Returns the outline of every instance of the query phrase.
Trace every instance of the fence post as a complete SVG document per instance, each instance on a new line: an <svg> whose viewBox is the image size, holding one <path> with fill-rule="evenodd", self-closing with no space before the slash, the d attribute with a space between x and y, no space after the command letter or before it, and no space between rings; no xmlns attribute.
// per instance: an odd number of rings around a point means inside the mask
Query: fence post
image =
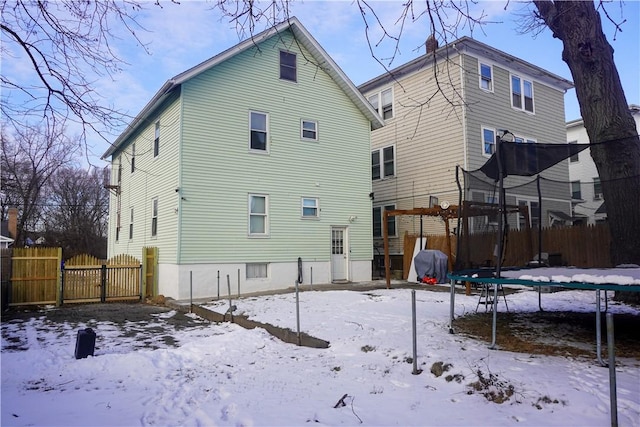
<svg viewBox="0 0 640 427"><path fill-rule="evenodd" d="M102 263L101 268L101 296L100 298L102 303L106 302L106 287L107 279L106 281L107 275L107 265Z"/></svg>

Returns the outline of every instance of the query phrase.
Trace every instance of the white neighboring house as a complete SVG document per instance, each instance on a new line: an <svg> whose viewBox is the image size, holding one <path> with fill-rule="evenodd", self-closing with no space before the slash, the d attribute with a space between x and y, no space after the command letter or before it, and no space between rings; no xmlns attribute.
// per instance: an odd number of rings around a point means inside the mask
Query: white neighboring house
<svg viewBox="0 0 640 427"><path fill-rule="evenodd" d="M606 221L607 217L599 176L594 162L591 156L590 149L586 149L569 159L569 172L571 184L573 211L573 221L575 225L582 224L592 225L601 222ZM582 118L567 122L566 126L567 138L567 143L590 143ZM632 104L629 108L636 122L636 128L640 130L640 106Z"/></svg>
<svg viewBox="0 0 640 427"><path fill-rule="evenodd" d="M7 237L3 235L0 235L0 249L5 249L12 245L14 241L14 239Z"/></svg>

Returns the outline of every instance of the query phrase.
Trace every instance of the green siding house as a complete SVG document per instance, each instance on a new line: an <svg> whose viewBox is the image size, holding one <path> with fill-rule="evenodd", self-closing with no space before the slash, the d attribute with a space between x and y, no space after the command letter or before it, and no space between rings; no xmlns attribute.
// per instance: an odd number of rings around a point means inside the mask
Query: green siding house
<svg viewBox="0 0 640 427"><path fill-rule="evenodd" d="M321 284L342 281L363 281L371 279L372 241L372 212L370 166L370 132L384 125L382 119L342 71L295 17L231 48L167 81L104 155L112 164L108 256L124 253L138 256L145 245L159 248L159 294L178 299L204 297L216 296L219 282L225 296L229 280L234 294L239 286L241 294L291 287L298 278L298 258L302 260L302 283Z"/></svg>

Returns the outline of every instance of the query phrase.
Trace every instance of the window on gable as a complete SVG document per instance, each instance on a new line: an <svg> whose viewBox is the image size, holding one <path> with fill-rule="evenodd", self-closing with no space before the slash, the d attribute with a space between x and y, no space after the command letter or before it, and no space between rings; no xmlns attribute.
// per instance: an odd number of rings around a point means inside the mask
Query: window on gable
<svg viewBox="0 0 640 427"><path fill-rule="evenodd" d="M135 143L132 144L131 162L131 172L132 174L135 170Z"/></svg>
<svg viewBox="0 0 640 427"><path fill-rule="evenodd" d="M152 199L152 200L151 231L151 236L153 237L157 236L158 226L158 200L159 199L156 198Z"/></svg>
<svg viewBox="0 0 640 427"><path fill-rule="evenodd" d="M268 235L268 197L265 195L261 195L249 194L249 235L254 236L264 236Z"/></svg>
<svg viewBox="0 0 640 427"><path fill-rule="evenodd" d="M372 180L382 179L395 176L395 146L391 145L377 150L372 151L371 157L372 161Z"/></svg>
<svg viewBox="0 0 640 427"><path fill-rule="evenodd" d="M251 111L250 114L250 147L252 150L267 151L268 132L267 129L268 117L266 113L255 112Z"/></svg>
<svg viewBox="0 0 640 427"><path fill-rule="evenodd" d="M160 139L160 123L158 120L155 124L155 132L153 148L153 156L156 157L159 155Z"/></svg>
<svg viewBox="0 0 640 427"><path fill-rule="evenodd" d="M120 155L118 159L117 179L118 184L119 186L122 180L122 155Z"/></svg>
<svg viewBox="0 0 640 427"><path fill-rule="evenodd" d="M284 51L280 51L280 79L296 82L297 80L296 53L293 53Z"/></svg>
<svg viewBox="0 0 640 427"><path fill-rule="evenodd" d="M383 210L395 210L397 205L393 204L394 205L387 205L383 207L373 207L373 237L383 237L383 229L382 225L383 217ZM397 237L396 226L396 216L387 216L387 228L389 237Z"/></svg>
<svg viewBox="0 0 640 427"><path fill-rule="evenodd" d="M133 207L131 208L130 209L130 213L129 232L129 238L130 240L133 239L133 227L134 215L134 211Z"/></svg>
<svg viewBox="0 0 640 427"><path fill-rule="evenodd" d="M318 141L318 124L316 121L308 120L302 120L301 125L301 135L303 139Z"/></svg>
<svg viewBox="0 0 640 427"><path fill-rule="evenodd" d="M534 102L533 85L531 81L521 79L519 76L511 75L512 97L512 107L523 110L534 113Z"/></svg>
<svg viewBox="0 0 640 427"><path fill-rule="evenodd" d="M572 181L571 184L572 199L578 200L582 199L581 192L581 182L579 181Z"/></svg>
<svg viewBox="0 0 640 427"><path fill-rule="evenodd" d="M496 141L494 129L484 128L482 129L483 141L483 154L488 156L492 155L495 151L495 145Z"/></svg>
<svg viewBox="0 0 640 427"><path fill-rule="evenodd" d="M493 91L492 67L491 65L484 64L480 64L480 88L489 91Z"/></svg>
<svg viewBox="0 0 640 427"><path fill-rule="evenodd" d="M319 218L319 202L318 198L302 198L302 218Z"/></svg>
<svg viewBox="0 0 640 427"><path fill-rule="evenodd" d="M377 111L383 119L388 119L393 118L393 91L391 87L383 91L370 95L368 99L373 109Z"/></svg>

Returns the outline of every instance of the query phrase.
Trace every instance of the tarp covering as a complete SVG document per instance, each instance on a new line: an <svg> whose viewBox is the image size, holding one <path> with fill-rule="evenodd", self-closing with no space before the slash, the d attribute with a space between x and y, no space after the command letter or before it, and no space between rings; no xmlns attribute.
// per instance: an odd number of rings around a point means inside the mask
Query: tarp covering
<svg viewBox="0 0 640 427"><path fill-rule="evenodd" d="M509 175L532 176L537 174L561 161L570 157L589 147L591 144L579 144L575 143L567 144L529 143L507 142L499 142L502 161L503 178ZM480 169L485 175L497 181L499 179L498 164L495 152L490 158Z"/></svg>
<svg viewBox="0 0 640 427"><path fill-rule="evenodd" d="M437 283L447 283L448 261L448 257L442 252L438 250L421 250L414 258L415 269L418 277L418 281L421 281L423 277L437 278Z"/></svg>

